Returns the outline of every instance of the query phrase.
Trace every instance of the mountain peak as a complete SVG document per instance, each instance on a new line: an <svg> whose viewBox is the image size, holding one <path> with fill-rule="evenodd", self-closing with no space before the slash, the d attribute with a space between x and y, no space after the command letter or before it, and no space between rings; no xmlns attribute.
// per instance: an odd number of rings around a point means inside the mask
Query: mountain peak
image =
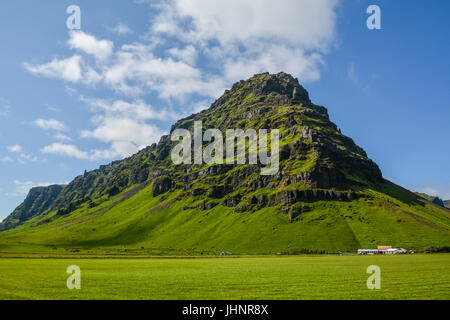
<svg viewBox="0 0 450 320"><path fill-rule="evenodd" d="M249 102L253 103L258 102L263 102L276 105L290 104L295 105L310 105L311 101L308 93L303 86L300 85L298 79L289 74L282 72L275 74L271 74L267 72L265 73L257 74L247 80L242 80L234 84L230 90L226 90L223 96L216 101L212 106L223 105L226 100L230 100L236 103Z"/></svg>
<svg viewBox="0 0 450 320"><path fill-rule="evenodd" d="M58 194L49 192L50 196L41 197L46 201L46 206L41 206L42 201L35 201L32 194L47 190L36 189L19 209L13 213L10 220L19 223L44 212L56 212L52 219L67 215L83 206L93 208L105 197L113 197L132 186L139 185L143 188L152 183L152 195L157 196L177 190L180 199L190 199L191 195L202 196L205 202L221 203L228 207L235 207L251 193L269 192L267 199L251 200L245 210L250 211L265 205L279 204L287 208L301 202L310 202L327 199L343 199L343 194L350 198L354 196L352 188L378 184L383 182L381 170L352 139L344 136L330 120L326 108L314 104L310 101L308 93L292 75L281 72L277 74L264 73L255 75L247 80L238 82L213 103L211 108L178 121L170 130L184 129L194 132L195 122L201 122L202 130L215 129L225 133L230 129L279 130L279 155L280 165L277 176L261 176L262 165L207 165L175 165L170 156L175 144L170 135L162 137L159 143L142 150L138 154L93 171L84 173L62 188Z"/></svg>

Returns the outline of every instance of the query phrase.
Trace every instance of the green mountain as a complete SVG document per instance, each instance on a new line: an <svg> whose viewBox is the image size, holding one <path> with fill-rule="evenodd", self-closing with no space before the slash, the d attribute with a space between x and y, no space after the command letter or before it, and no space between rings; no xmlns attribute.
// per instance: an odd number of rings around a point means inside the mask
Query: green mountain
<svg viewBox="0 0 450 320"><path fill-rule="evenodd" d="M40 187L32 188L29 192L26 198L23 203L16 208L0 225L0 231L11 229L36 216L47 210L53 203L64 187L59 185L53 185L46 187Z"/></svg>
<svg viewBox="0 0 450 320"><path fill-rule="evenodd" d="M449 207L445 204L449 202L447 201L443 201L441 198L434 196L429 195L424 193L420 193L416 192L416 194L425 199L439 206L444 207Z"/></svg>
<svg viewBox="0 0 450 320"><path fill-rule="evenodd" d="M292 76L282 73L273 75L265 73L237 83L212 104L209 109L179 121L170 130L186 129L194 133L194 122L202 120L203 132L214 127L224 133L228 129L280 129L279 172L275 175L261 176L262 165L240 165L218 164L174 165L170 155L177 142L172 142L170 136L163 136L159 142L126 159L115 162L79 176L67 185L33 189L27 199L0 226L0 252L46 252L61 253L74 250L87 253L124 254L214 254L225 250L240 254L252 254L354 251L359 248L386 244L420 251L427 247L443 248L450 245L450 211L427 201L421 197L384 179L379 168L351 138L344 136L335 124L331 122L326 109L311 102L308 92Z"/></svg>

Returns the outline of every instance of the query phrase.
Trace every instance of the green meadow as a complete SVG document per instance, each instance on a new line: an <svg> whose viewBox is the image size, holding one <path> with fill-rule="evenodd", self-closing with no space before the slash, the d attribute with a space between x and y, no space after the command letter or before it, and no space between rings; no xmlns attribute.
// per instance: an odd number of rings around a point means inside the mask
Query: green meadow
<svg viewBox="0 0 450 320"><path fill-rule="evenodd" d="M0 258L0 299L58 299L68 300L91 299L187 299L191 300L208 299L214 300L219 299L359 299L367 300L382 299L450 299L450 254L434 254L428 255L370 256L277 256L186 258L40 258ZM81 290L69 290L66 286L68 275L65 270L71 265L78 265L81 270ZM366 271L369 265L378 265L381 270L381 290L368 290L366 282L369 275Z"/></svg>

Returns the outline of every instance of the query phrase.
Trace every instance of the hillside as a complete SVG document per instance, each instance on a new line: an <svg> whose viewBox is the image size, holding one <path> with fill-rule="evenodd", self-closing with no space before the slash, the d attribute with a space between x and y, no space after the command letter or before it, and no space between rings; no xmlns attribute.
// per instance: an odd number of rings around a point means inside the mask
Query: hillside
<svg viewBox="0 0 450 320"><path fill-rule="evenodd" d="M83 174L66 186L40 188L31 191L27 199L0 226L0 252L42 252L63 253L74 249L87 253L180 254L210 254L225 251L236 253L288 253L354 251L358 248L387 244L421 251L428 246L441 247L450 246L450 211L434 204L411 192L383 179L380 169L352 139L343 135L336 125L330 121L327 110L311 102L308 92L292 76L282 73L272 75L265 73L237 83L203 112L178 121L170 130L187 129L193 132L194 121L202 121L204 130L216 128L224 132L228 129L280 129L280 169L276 175L267 176L261 175L262 165L231 165L227 164L195 165L175 165L169 156L175 144L168 136L131 157Z"/></svg>
<svg viewBox="0 0 450 320"><path fill-rule="evenodd" d="M433 196L423 193L416 192L417 195L433 203L442 207L447 207L446 204L447 201L444 201L440 198L436 196Z"/></svg>
<svg viewBox="0 0 450 320"><path fill-rule="evenodd" d="M29 192L26 198L23 203L16 208L0 226L0 231L11 229L19 225L35 216L40 214L48 209L52 204L60 193L64 186L56 185L45 187L40 187L32 188Z"/></svg>

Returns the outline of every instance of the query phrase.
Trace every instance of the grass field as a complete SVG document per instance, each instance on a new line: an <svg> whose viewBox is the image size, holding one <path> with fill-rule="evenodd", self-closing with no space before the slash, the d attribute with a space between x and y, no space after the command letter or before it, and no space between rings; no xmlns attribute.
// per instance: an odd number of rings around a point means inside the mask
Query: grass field
<svg viewBox="0 0 450 320"><path fill-rule="evenodd" d="M0 299L179 299L195 300L202 299L370 299L450 299L450 254L437 254L432 255L380 256L287 256L204 258L164 258L142 259L118 258L112 259L98 258L64 259L0 258ZM66 268L71 265L78 265L81 269L81 290L68 290L66 286L67 277ZM368 290L366 284L367 279L366 268L371 265L378 265L381 269L381 290Z"/></svg>

